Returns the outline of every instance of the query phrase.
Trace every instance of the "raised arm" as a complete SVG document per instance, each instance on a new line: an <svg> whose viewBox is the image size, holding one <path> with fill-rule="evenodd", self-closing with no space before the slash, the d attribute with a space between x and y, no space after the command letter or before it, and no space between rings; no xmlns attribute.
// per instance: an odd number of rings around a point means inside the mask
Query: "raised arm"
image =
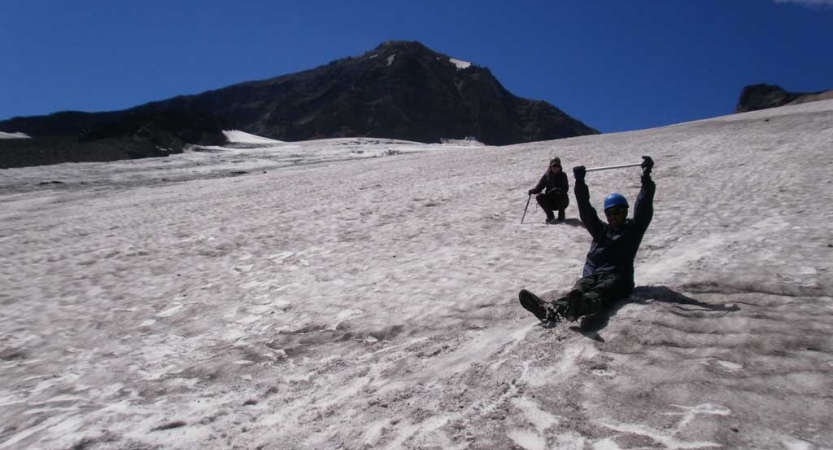
<svg viewBox="0 0 833 450"><path fill-rule="evenodd" d="M574 191L579 211L580 217L585 227L594 239L598 239L603 231L604 226L598 216L596 211L590 203L589 190L584 181L586 170L584 166L578 166L573 168L575 179L575 186Z"/></svg>
<svg viewBox="0 0 833 450"><path fill-rule="evenodd" d="M651 178L651 171L654 163L651 158L647 156L643 156L644 161L642 165L643 169L643 173L641 179L641 189L634 206L634 210L633 223L644 233L647 229L652 219L653 213L653 200L656 188L655 184Z"/></svg>

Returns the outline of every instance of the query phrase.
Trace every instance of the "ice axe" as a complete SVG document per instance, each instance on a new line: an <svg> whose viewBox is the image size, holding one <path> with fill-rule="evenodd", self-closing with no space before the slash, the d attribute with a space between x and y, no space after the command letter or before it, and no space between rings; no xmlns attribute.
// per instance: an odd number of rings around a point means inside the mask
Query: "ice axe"
<svg viewBox="0 0 833 450"><path fill-rule="evenodd" d="M586 172L599 171L606 170L623 168L640 166L644 163L639 163L609 166L590 168L586 168Z"/></svg>
<svg viewBox="0 0 833 450"><path fill-rule="evenodd" d="M531 195L533 194L529 194L528 200L522 217L521 224L523 224L523 223L527 209L531 199Z"/></svg>

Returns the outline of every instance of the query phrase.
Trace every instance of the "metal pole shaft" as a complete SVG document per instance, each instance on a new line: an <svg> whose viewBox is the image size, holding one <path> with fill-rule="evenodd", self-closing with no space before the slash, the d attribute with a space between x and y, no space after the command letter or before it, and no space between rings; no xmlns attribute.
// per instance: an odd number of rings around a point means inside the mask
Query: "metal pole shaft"
<svg viewBox="0 0 833 450"><path fill-rule="evenodd" d="M606 170L623 168L640 166L643 164L641 163L635 163L633 164L626 164L622 165L610 166L591 168L587 168L586 171L587 172Z"/></svg>
<svg viewBox="0 0 833 450"><path fill-rule="evenodd" d="M522 217L521 224L523 224L523 223L527 209L531 199L531 195L533 194L529 194L528 200Z"/></svg>

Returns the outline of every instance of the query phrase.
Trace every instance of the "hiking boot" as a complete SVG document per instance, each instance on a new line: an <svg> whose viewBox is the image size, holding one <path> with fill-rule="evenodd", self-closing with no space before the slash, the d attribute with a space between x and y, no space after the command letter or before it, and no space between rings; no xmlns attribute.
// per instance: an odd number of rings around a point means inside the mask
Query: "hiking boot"
<svg viewBox="0 0 833 450"><path fill-rule="evenodd" d="M557 221L560 222L564 222L565 220L565 211L563 210L559 210L558 215Z"/></svg>
<svg viewBox="0 0 833 450"><path fill-rule="evenodd" d="M540 321L545 322L555 321L555 313L551 307L534 294L524 289L519 292L519 301L524 308L535 315Z"/></svg>
<svg viewBox="0 0 833 450"><path fill-rule="evenodd" d="M560 223L559 221L558 221L554 218L549 218L547 219L546 220L546 224L549 224L554 225Z"/></svg>
<svg viewBox="0 0 833 450"><path fill-rule="evenodd" d="M571 290L566 296L552 302L548 306L549 312L548 321L559 322L565 320L574 322L579 318L578 311L577 311L583 299L583 295L581 291L575 290Z"/></svg>

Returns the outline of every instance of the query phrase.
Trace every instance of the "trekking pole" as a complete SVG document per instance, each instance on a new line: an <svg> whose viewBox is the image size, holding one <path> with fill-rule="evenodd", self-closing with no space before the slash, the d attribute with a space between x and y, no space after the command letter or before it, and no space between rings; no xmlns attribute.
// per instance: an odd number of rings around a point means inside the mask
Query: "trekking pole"
<svg viewBox="0 0 833 450"><path fill-rule="evenodd" d="M522 217L521 224L523 224L523 223L527 209L531 199L531 195L533 194L529 194L528 200Z"/></svg>
<svg viewBox="0 0 833 450"><path fill-rule="evenodd" d="M599 167L591 168L587 168L586 171L587 172L606 170L623 168L640 166L643 164L641 163L635 163L633 164L628 164L612 166Z"/></svg>

